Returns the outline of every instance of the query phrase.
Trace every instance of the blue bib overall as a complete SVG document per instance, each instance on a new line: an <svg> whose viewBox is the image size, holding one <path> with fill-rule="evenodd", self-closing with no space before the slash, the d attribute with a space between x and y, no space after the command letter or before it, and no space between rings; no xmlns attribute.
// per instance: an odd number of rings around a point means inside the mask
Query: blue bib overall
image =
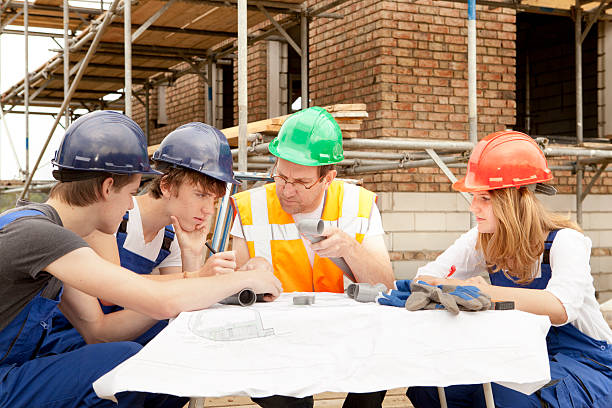
<svg viewBox="0 0 612 408"><path fill-rule="evenodd" d="M492 387L496 407L578 408L588 407L599 408L612 408L612 345L589 337L569 323L558 327L551 327L546 338L552 381L533 394L526 395L493 383ZM541 268L541 276L526 285L518 284L501 270L490 274L491 284L496 286L541 289L546 288L552 274L549 255L557 231L551 231L546 239ZM458 385L445 388L448 407L485 408L485 403L482 385ZM436 407L440 406L436 387L410 387L407 394L415 408Z"/></svg>
<svg viewBox="0 0 612 408"><path fill-rule="evenodd" d="M120 225L116 235L117 244L119 252L121 266L139 274L151 274L154 269L161 264L170 253L170 247L175 235L172 225L165 226L164 235L161 248L155 261L150 260L124 248L124 245L127 238L127 224L129 220L129 212L126 212ZM133 340L143 345L147 343L167 326L168 320L161 320L138 338ZM114 306L102 306L103 313L108 313L123 309L116 305Z"/></svg>
<svg viewBox="0 0 612 408"><path fill-rule="evenodd" d="M129 219L129 214L127 211L120 225L116 235L117 244L119 252L121 266L139 274L150 274L170 253L170 246L175 236L172 225L165 226L163 242L156 260L152 261L144 257L123 248L127 237L127 223ZM51 335L55 343L62 343L66 345L81 346L84 341L78 332L59 311L54 318L54 329ZM157 323L139 337L133 340L142 345L146 344L167 326L168 320L162 320ZM124 309L118 305L106 306L101 304L102 311L106 314L117 311Z"/></svg>
<svg viewBox="0 0 612 408"><path fill-rule="evenodd" d="M52 276L46 287L34 296L15 318L0 332L0 407L59 407L74 408L87 406L106 407L118 407L114 402L99 399L92 388L93 382L125 360L138 352L143 346L133 342L124 342L83 345L75 348L73 344L62 343L68 346L65 350L49 336L62 294L62 283ZM186 400L164 395L123 392L117 395L119 407L182 407ZM0 216L0 230L13 221L23 217L45 215L38 210L22 210Z"/></svg>

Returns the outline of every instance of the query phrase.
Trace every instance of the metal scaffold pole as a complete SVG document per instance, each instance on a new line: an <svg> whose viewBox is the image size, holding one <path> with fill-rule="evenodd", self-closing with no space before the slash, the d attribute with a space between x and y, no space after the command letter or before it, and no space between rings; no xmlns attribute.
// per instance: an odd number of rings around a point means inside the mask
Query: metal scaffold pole
<svg viewBox="0 0 612 408"><path fill-rule="evenodd" d="M30 82L29 79L28 48L29 38L28 34L29 28L29 11L28 0L24 1L24 56L25 60L24 63L25 67L24 88L24 97L25 131L25 176L29 177L29 86Z"/></svg>
<svg viewBox="0 0 612 408"><path fill-rule="evenodd" d="M301 58L301 108L304 109L309 107L309 98L308 87L309 79L308 62L309 58L308 45L308 19L304 10L301 15L300 29L301 35L301 40L300 44L302 53Z"/></svg>
<svg viewBox="0 0 612 408"><path fill-rule="evenodd" d="M63 38L64 42L63 53L63 68L64 76L63 80L64 92L64 96L68 95L69 87L70 68L69 61L69 49L70 45L69 40L69 7L68 0L63 0ZM65 116L65 127L67 128L70 124L70 116L69 111L70 110L66 109Z"/></svg>
<svg viewBox="0 0 612 408"><path fill-rule="evenodd" d="M583 142L583 126L582 71L582 12L580 0L576 0L575 11L575 73L576 95L576 142L578 146L582 146ZM579 225L582 225L582 196L583 170L582 166L578 162L576 173L576 220Z"/></svg>
<svg viewBox="0 0 612 408"><path fill-rule="evenodd" d="M468 111L469 133L469 139L471 143L476 144L478 139L477 136L477 106L476 61L476 7L475 0L469 0L468 3L468 84Z"/></svg>
<svg viewBox="0 0 612 408"><path fill-rule="evenodd" d="M125 78L124 93L125 115L131 118L132 116L132 45L131 22L131 0L126 0L124 3L124 54Z"/></svg>
<svg viewBox="0 0 612 408"><path fill-rule="evenodd" d="M68 94L65 96L56 118L48 136L43 146L35 164L25 183L19 199L23 199L26 195L34 174L40 163L61 118L69 104L71 99L75 92L89 62L92 58L104 32L110 23L120 1L121 0L114 0L111 6L104 17L103 21L100 26L95 35L89 49L86 54L70 87Z"/></svg>
<svg viewBox="0 0 612 408"><path fill-rule="evenodd" d="M248 120L247 93L247 36L247 0L238 0L238 108L239 130L239 138L238 142L239 154L238 159L239 167L239 171L243 172L247 172L247 124Z"/></svg>

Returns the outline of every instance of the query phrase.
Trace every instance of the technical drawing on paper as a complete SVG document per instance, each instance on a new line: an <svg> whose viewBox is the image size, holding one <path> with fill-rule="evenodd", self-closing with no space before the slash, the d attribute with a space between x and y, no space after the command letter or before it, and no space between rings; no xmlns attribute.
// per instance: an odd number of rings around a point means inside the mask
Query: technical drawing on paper
<svg viewBox="0 0 612 408"><path fill-rule="evenodd" d="M239 315L232 316L231 322L227 323L227 314L223 314L224 320L215 322L215 317L221 317L221 315L216 316L211 313L197 313L191 316L189 322L188 326L191 332L206 339L216 341L237 341L270 336L274 335L274 328L264 329L259 311L243 309ZM219 322L219 326L214 324Z"/></svg>

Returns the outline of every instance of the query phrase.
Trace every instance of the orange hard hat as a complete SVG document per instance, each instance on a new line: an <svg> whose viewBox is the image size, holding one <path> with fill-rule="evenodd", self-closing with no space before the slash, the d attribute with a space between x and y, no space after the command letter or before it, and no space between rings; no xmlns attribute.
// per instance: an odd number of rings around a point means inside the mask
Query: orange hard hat
<svg viewBox="0 0 612 408"><path fill-rule="evenodd" d="M551 180L553 176L551 171L548 167L545 155L532 138L522 132L505 130L493 133L481 140L475 147L469 159L466 176L453 184L453 189L464 192L474 192L513 187L533 185Z"/></svg>

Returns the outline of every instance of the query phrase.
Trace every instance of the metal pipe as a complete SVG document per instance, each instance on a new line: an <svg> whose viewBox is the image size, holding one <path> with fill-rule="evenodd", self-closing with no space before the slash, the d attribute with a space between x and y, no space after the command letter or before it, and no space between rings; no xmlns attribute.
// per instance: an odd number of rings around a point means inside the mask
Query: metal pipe
<svg viewBox="0 0 612 408"><path fill-rule="evenodd" d="M596 172L592 177L589 183L585 189L579 199L583 201L590 192L592 187L597 181L602 174L606 169L609 163L609 161L605 161L607 162L602 163L598 170Z"/></svg>
<svg viewBox="0 0 612 408"><path fill-rule="evenodd" d="M2 135L0 131L0 180L2 180L2 175L1 177L2 171L2 164L1 166L2 160ZM2 61L2 51L1 47L2 35L2 30L0 30L0 61ZM3 5L0 12L0 25L1 23L2 17L2 13L4 10L4 5ZM0 85L1 83L1 75L2 71L0 65ZM3 110L2 106L0 104L0 110L4 111Z"/></svg>
<svg viewBox="0 0 612 408"><path fill-rule="evenodd" d="M543 150L546 156L566 156L589 157L612 158L612 151L607 150L603 150L580 148L574 148L570 147L566 148L560 147L547 147Z"/></svg>
<svg viewBox="0 0 612 408"><path fill-rule="evenodd" d="M143 24L138 27L136 31L131 35L131 42L135 42L147 29L151 29L153 24L161 15L165 13L170 6L176 1L174 0L169 0ZM161 29L166 28L165 26ZM178 31L179 29L175 29Z"/></svg>
<svg viewBox="0 0 612 408"><path fill-rule="evenodd" d="M238 161L239 165L238 167L239 171L243 172L247 171L247 124L248 120L247 81L247 0L238 0L238 102L239 136L238 148L239 150Z"/></svg>
<svg viewBox="0 0 612 408"><path fill-rule="evenodd" d="M210 125L214 126L213 115L213 66L212 58L208 58L207 73L206 77L207 81L207 99L206 97L207 102L206 106L207 110L206 115L206 122Z"/></svg>
<svg viewBox="0 0 612 408"><path fill-rule="evenodd" d="M581 39L582 23L582 10L580 0L576 0L576 4L575 9L576 13L575 20L575 64L576 100L576 127L577 145L583 145L583 115L582 74L582 43Z"/></svg>
<svg viewBox="0 0 612 408"><path fill-rule="evenodd" d="M411 168L435 165L435 161L432 159L424 159L420 160L402 163L388 164L374 165L364 166L358 166L351 168L343 170L343 174L355 174L365 172L376 172L380 171L400 169L405 168ZM464 158L458 158L450 157L452 158L443 157L445 158L440 158L442 162L447 163L454 163L459 162L464 160Z"/></svg>
<svg viewBox="0 0 612 408"><path fill-rule="evenodd" d="M258 4L258 7L260 10L273 25L279 32L286 42L287 41L300 57L304 54L302 48L297 45L293 39L277 21L268 12L261 4Z"/></svg>
<svg viewBox="0 0 612 408"><path fill-rule="evenodd" d="M525 75L525 125L526 133L529 134L531 133L531 120L530 97L530 70L529 57L529 53L527 50L526 54Z"/></svg>
<svg viewBox="0 0 612 408"><path fill-rule="evenodd" d="M148 143L149 143L150 125L150 87L148 82L144 84L145 96L145 134L147 142Z"/></svg>
<svg viewBox="0 0 612 408"><path fill-rule="evenodd" d="M371 139L360 139L356 138L343 141L343 147L347 149L411 149L422 150L426 148L431 148L437 150L441 150L470 151L474 146L471 142L445 141L422 140L416 139L389 140Z"/></svg>
<svg viewBox="0 0 612 408"><path fill-rule="evenodd" d="M64 41L63 56L63 65L64 79L63 83L64 87L64 96L68 94L69 88L69 73L70 69L69 62L69 39L68 35L69 25L69 7L68 0L63 0L63 37ZM66 110L65 117L65 127L67 128L70 124L70 116L67 108Z"/></svg>
<svg viewBox="0 0 612 408"><path fill-rule="evenodd" d="M80 14L91 15L98 15L103 14L103 11L90 8L78 7L69 7L69 12ZM42 4L31 4L27 6L33 10L38 10L53 11L57 12L62 11L62 7L58 6ZM8 1L10 2L5 3L7 8L16 9L25 8L25 2L12 2Z"/></svg>
<svg viewBox="0 0 612 408"><path fill-rule="evenodd" d="M259 0L251 3L257 3L261 4L267 8L278 13L286 13L291 11L295 12L299 12L299 5L287 3L279 2ZM222 7L236 7L240 8L240 0L182 0L180 1L188 3L205 4L209 4ZM257 6L255 5L246 5L247 9L253 11L258 11Z"/></svg>
<svg viewBox="0 0 612 408"><path fill-rule="evenodd" d="M71 53L76 53L95 36L101 24L93 24L84 29L81 34L83 37L74 45L69 48ZM58 67L63 58L59 53L53 57L51 61L44 66L40 71L33 75L31 79L33 83L42 78L46 78L51 73ZM22 92L24 88L24 83L20 82L9 89L5 94L5 99L9 98ZM111 17L111 21L117 17L117 15L113 13Z"/></svg>
<svg viewBox="0 0 612 408"><path fill-rule="evenodd" d="M468 0L468 76L468 112L469 138L470 142L475 145L478 139L477 134L477 99L476 76L476 18L475 20L476 12L475 0Z"/></svg>
<svg viewBox="0 0 612 408"><path fill-rule="evenodd" d="M24 189L20 195L20 199L24 198L27 192L28 188L37 169L56 128L75 91L86 68L89 62L95 53L95 51L104 31L111 21L118 4L121 0L114 0L104 17L103 21L99 28L87 54L73 81L68 94L65 98L60 108L50 132L43 146L36 162L24 185Z"/></svg>
<svg viewBox="0 0 612 408"><path fill-rule="evenodd" d="M306 5L303 5L303 9L301 15L300 25L301 35L301 40L300 45L302 50L301 55L301 108L304 109L309 107L309 103L308 84L309 80L308 63L309 58L308 41L308 21L305 10Z"/></svg>
<svg viewBox="0 0 612 408"><path fill-rule="evenodd" d="M29 31L28 35L32 36L43 37L57 38L55 37L61 37L64 35L61 33L51 33L47 32ZM3 29L2 32L6 34L23 35L24 31L23 30L7 29Z"/></svg>
<svg viewBox="0 0 612 408"><path fill-rule="evenodd" d="M124 93L125 97L124 101L125 107L125 115L131 118L132 116L132 72L131 68L132 62L132 57L131 53L132 49L131 16L131 0L124 0L124 53L125 75Z"/></svg>
<svg viewBox="0 0 612 408"><path fill-rule="evenodd" d="M29 28L29 4L28 0L25 0L23 9L24 13L24 51L25 61L24 94L25 126L25 176L29 176L29 165L30 167L29 158L29 92L30 82L29 73L28 48L29 38L28 34Z"/></svg>
<svg viewBox="0 0 612 408"><path fill-rule="evenodd" d="M582 209L583 195L583 167L578 163L576 171L576 220L578 224L582 226L582 218L583 213Z"/></svg>

